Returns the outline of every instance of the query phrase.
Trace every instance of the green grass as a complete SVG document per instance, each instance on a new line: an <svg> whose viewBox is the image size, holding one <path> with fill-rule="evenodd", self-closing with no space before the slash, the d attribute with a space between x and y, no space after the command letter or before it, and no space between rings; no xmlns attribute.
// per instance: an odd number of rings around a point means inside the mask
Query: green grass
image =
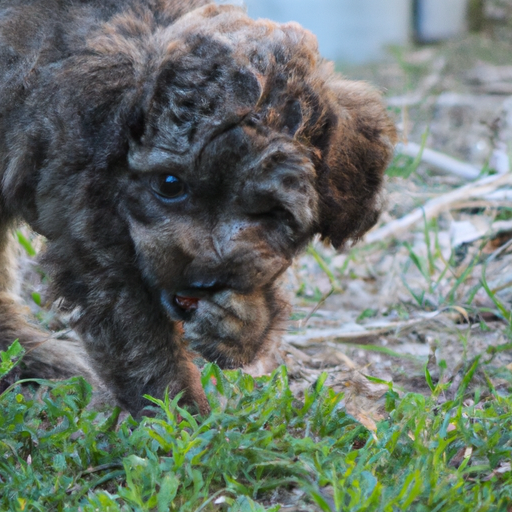
<svg viewBox="0 0 512 512"><path fill-rule="evenodd" d="M401 397L391 388L386 395L387 420L380 422L374 435L347 414L342 406L342 396L326 386L322 376L300 402L290 392L286 368L278 368L271 377L253 378L239 371L222 372L212 363L203 369L203 383L212 407L211 416L199 418L178 407L176 400L154 401L157 416L136 422L130 417L120 421L118 408L105 414L86 409L92 394L89 385L79 377L60 383L39 381L39 387L31 392L15 384L0 394L0 510L146 511L279 511L279 503L296 503L296 510L347 511L394 510L441 511L505 510L512 501L512 474L509 469L512 447L512 397L499 395L489 382L489 388L469 392L469 383L480 364L475 358L452 400L439 400L446 388L428 379L433 391L430 398L412 392ZM16 357L16 350L4 357L3 375L10 370L7 360Z"/></svg>

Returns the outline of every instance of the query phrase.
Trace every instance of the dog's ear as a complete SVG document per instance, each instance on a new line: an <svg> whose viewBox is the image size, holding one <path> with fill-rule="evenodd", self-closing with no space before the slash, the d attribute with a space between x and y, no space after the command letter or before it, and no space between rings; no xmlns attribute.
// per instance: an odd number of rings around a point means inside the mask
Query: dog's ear
<svg viewBox="0 0 512 512"><path fill-rule="evenodd" d="M317 142L313 144L317 149L317 188L320 200L318 231L323 239L330 241L335 248L340 248L349 240L357 240L376 223L382 206L381 191L384 172L393 154L393 148L396 141L395 127L386 112L379 93L363 82L348 81L332 74L332 78L327 81L321 94L324 105L328 105L319 120L324 126L316 131Z"/></svg>

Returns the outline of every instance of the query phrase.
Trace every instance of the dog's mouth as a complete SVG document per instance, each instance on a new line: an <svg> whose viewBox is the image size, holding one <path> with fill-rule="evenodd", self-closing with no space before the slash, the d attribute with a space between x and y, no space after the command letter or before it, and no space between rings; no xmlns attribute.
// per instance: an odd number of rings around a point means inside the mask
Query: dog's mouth
<svg viewBox="0 0 512 512"><path fill-rule="evenodd" d="M198 297L194 297L181 294L176 294L173 298L173 302L181 309L186 312L194 311L198 308L198 304L201 299Z"/></svg>
<svg viewBox="0 0 512 512"><path fill-rule="evenodd" d="M188 320L194 311L198 309L199 302L207 297L211 292L199 289L185 289L174 293L163 291L161 294L161 302L169 316L174 320Z"/></svg>
<svg viewBox="0 0 512 512"><path fill-rule="evenodd" d="M177 292L173 295L172 300L176 306L185 312L191 312L197 309L200 301L210 296L218 290L217 288L213 287L207 288L190 288L181 290Z"/></svg>

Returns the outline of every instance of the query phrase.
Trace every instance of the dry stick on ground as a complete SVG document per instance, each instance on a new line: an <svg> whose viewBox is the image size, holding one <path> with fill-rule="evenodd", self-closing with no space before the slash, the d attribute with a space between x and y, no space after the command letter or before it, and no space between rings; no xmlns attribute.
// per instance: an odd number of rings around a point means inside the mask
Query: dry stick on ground
<svg viewBox="0 0 512 512"><path fill-rule="evenodd" d="M499 201L489 200L484 198L479 200L464 200L460 202L455 203L449 208L452 210L457 210L472 209L479 208L477 209L494 208L504 208L502 207L510 208L512 201ZM501 220L496 222L502 222Z"/></svg>
<svg viewBox="0 0 512 512"><path fill-rule="evenodd" d="M409 230L418 222L427 221L437 216L442 212L447 210L454 204L460 201L473 197L479 198L488 194L503 185L512 185L512 173L508 173L503 175L492 175L458 188L441 196L435 198L427 202L421 207L415 209L411 212L403 217L392 221L368 233L364 239L365 243L370 243L379 242L390 237L395 237Z"/></svg>
<svg viewBox="0 0 512 512"><path fill-rule="evenodd" d="M413 142L397 145L397 152L415 158L421 154L421 161L431 166L448 173L453 174L465 179L472 180L476 179L480 174L480 170L476 167L465 162L462 162L443 153L427 148L422 148L420 145Z"/></svg>
<svg viewBox="0 0 512 512"><path fill-rule="evenodd" d="M348 342L358 343L363 339L385 334L390 332L412 327L429 320L441 314L444 311L433 311L435 312L424 313L420 317L409 320L394 322L381 321L372 323L364 326L353 324L349 324L337 328L325 329L309 329L303 333L293 334L288 334L282 337L285 342L297 347L306 347L312 344L325 341Z"/></svg>

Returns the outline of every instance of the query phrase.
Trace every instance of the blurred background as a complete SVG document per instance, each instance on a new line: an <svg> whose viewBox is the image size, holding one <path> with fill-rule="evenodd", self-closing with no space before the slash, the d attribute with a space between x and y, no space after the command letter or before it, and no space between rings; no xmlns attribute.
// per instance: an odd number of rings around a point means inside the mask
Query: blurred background
<svg viewBox="0 0 512 512"><path fill-rule="evenodd" d="M403 140L420 144L425 133L427 146L476 165L507 168L512 138L512 0L219 0L244 5L252 18L269 18L279 22L296 21L314 33L318 38L320 54L336 63L337 69L349 78L370 81L384 93L389 110L394 115Z"/></svg>
<svg viewBox="0 0 512 512"><path fill-rule="evenodd" d="M245 0L249 15L254 18L268 18L281 22L296 21L316 34L318 38L321 53L327 58L341 62L360 63L378 60L385 55L385 48L390 45L404 45L412 41L425 42L436 42L459 36L469 29L482 29L486 22L505 21L511 12L511 2L507 0Z"/></svg>

